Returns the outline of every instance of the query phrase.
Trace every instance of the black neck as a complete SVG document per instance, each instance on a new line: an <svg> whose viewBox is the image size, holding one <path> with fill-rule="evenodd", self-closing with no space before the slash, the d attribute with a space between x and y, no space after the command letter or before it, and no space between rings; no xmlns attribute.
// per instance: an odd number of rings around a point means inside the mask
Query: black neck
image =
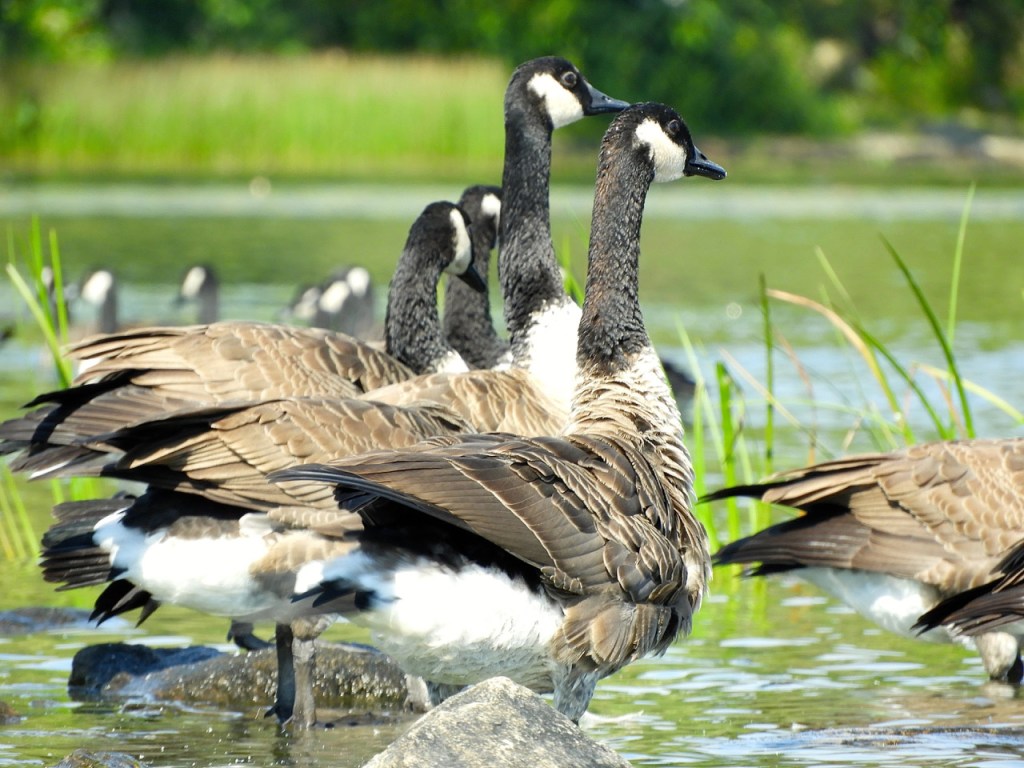
<svg viewBox="0 0 1024 768"><path fill-rule="evenodd" d="M385 337L386 351L417 373L433 372L435 364L451 350L443 336L437 309L437 284L440 278L440 269L434 266L415 259L407 248L402 254L389 288L385 324Z"/></svg>
<svg viewBox="0 0 1024 768"><path fill-rule="evenodd" d="M651 344L644 325L638 294L639 239L645 199L654 175L653 168L635 151L625 148L615 152L602 151L595 189L586 287L576 360L581 367L595 367L605 372L621 370L628 366L630 357Z"/></svg>
<svg viewBox="0 0 1024 768"><path fill-rule="evenodd" d="M468 365L474 368L493 368L508 349L508 345L497 333L492 322L489 292L475 290L459 279L449 278L446 286L444 324L445 337L450 345L461 355ZM472 230L473 266L487 285L490 265L490 252L494 238L494 228L482 222L474 225Z"/></svg>
<svg viewBox="0 0 1024 768"><path fill-rule="evenodd" d="M551 239L549 212L549 191L551 160L551 126L547 118L535 112L506 104L506 140L502 187L503 191L499 264L499 275L504 301L505 318L513 350L524 341L533 314L550 302L563 299L565 294Z"/></svg>

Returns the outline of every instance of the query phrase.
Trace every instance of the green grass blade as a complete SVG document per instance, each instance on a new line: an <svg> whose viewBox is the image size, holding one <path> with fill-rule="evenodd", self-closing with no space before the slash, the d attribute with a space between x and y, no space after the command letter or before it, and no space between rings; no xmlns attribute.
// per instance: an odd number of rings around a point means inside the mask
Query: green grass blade
<svg viewBox="0 0 1024 768"><path fill-rule="evenodd" d="M769 474L774 471L774 403L776 399L774 395L774 358L773 331L771 314L767 291L766 277L762 273L759 277L759 297L762 315L766 362L765 387L769 396L765 398L764 451L764 473Z"/></svg>
<svg viewBox="0 0 1024 768"><path fill-rule="evenodd" d="M976 189L976 184L972 183L968 191L961 217L958 230L956 247L954 253L953 270L951 282L946 334L950 344L954 343L955 335L956 314L958 303L958 294L967 226L969 220L971 208Z"/></svg>
<svg viewBox="0 0 1024 768"><path fill-rule="evenodd" d="M935 313L924 295L923 291L906 263L888 240L883 237L883 243L903 275L916 298L929 324L946 360L960 404L965 436L971 438L975 437L975 432L969 404L963 384L952 349Z"/></svg>

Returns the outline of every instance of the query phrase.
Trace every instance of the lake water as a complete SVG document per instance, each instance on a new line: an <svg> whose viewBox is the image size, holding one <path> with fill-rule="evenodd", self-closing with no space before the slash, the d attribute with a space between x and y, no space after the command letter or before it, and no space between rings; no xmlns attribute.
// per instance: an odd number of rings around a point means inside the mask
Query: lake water
<svg viewBox="0 0 1024 768"><path fill-rule="evenodd" d="M1024 762L1024 703L1015 689L985 683L981 665L971 651L892 637L794 579L742 582L723 570L695 623L694 634L660 658L645 660L602 682L583 727L637 765L749 766L1011 766ZM965 190L758 189L693 182L653 191L644 230L641 295L652 334L664 353L686 362L678 328L686 328L706 377L720 360L726 363L747 399L746 428L756 434L763 409L757 385L766 375L757 282L816 299L838 297L815 252L819 247L838 274L866 327L888 344L930 392L939 393L920 365L942 365L942 356L880 238L888 239L907 261L943 320ZM122 277L123 318L130 322L188 322L189 311L171 307L176 280L190 262L213 262L222 274L224 316L273 319L299 283L315 281L342 263L364 262L382 287L402 245L409 220L430 200L458 197L459 189L274 188L258 183L247 187L0 188L0 223L23 255L32 212L59 237L66 274L73 279L93 265L111 265ZM72 702L65 687L73 652L87 644L122 639L156 645L223 642L224 622L164 607L140 628L122 622L0 639L0 698L26 717L0 729L0 765L52 765L75 747L128 752L155 766L358 766L394 738L403 725L365 726L284 736L258 713L191 710L145 702L119 706ZM1024 293L1024 192L979 189L974 200L965 247L955 348L964 375L1020 408L1024 360L1020 323ZM857 414L868 401L884 412L884 401L859 360L818 315L774 301L770 308L780 344L794 351L776 354L775 392L805 427L814 426L816 457L875 447ZM55 381L33 336L18 334L0 349L0 416ZM0 609L36 605L90 605L95 592L55 593L31 562L0 561ZM585 191L556 190L553 200L555 243L582 275L590 199ZM982 397L971 395L979 435L1024 435L1023 427ZM776 467L802 464L810 451L807 433L779 419ZM30 490L31 517L39 531L47 526L47 490ZM6 284L0 294L0 317L25 318ZM920 407L909 414L920 439L933 437ZM365 639L357 629L332 628L331 638ZM89 324L88 312L75 308L81 325Z"/></svg>

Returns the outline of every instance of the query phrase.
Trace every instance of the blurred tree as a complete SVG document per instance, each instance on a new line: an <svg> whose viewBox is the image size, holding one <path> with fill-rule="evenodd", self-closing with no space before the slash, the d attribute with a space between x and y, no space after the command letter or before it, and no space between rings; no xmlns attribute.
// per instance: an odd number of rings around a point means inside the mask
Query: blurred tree
<svg viewBox="0 0 1024 768"><path fill-rule="evenodd" d="M49 0L0 0L0 57L51 60L216 51L282 51L339 47L358 51L459 53L468 52L499 56L510 65L544 53L559 53L575 60L593 81L612 94L664 100L700 117L705 127L721 131L831 131L842 128L851 113L858 120L892 120L915 112L943 118L969 108L1020 115L1024 110L1024 3L1020 0L605 0L507 0L503 4L452 0Z"/></svg>

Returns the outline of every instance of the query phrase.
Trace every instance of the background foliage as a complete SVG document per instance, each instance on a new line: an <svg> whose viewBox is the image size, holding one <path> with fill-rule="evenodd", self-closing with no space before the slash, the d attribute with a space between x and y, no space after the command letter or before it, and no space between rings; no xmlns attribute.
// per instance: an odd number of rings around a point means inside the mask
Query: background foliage
<svg viewBox="0 0 1024 768"><path fill-rule="evenodd" d="M3 0L0 4L0 84L7 92L0 105L23 123L31 124L31 100L13 65L20 61L100 61L175 53L246 52L284 53L339 48L354 51L478 54L497 57L509 66L547 51L572 57L607 92L663 100L701 117L706 128L730 135L759 131L834 134L871 125L907 125L922 120L1011 125L1024 111L1024 12L1020 0L588 0L509 0L503 3L478 3L462 0Z"/></svg>

